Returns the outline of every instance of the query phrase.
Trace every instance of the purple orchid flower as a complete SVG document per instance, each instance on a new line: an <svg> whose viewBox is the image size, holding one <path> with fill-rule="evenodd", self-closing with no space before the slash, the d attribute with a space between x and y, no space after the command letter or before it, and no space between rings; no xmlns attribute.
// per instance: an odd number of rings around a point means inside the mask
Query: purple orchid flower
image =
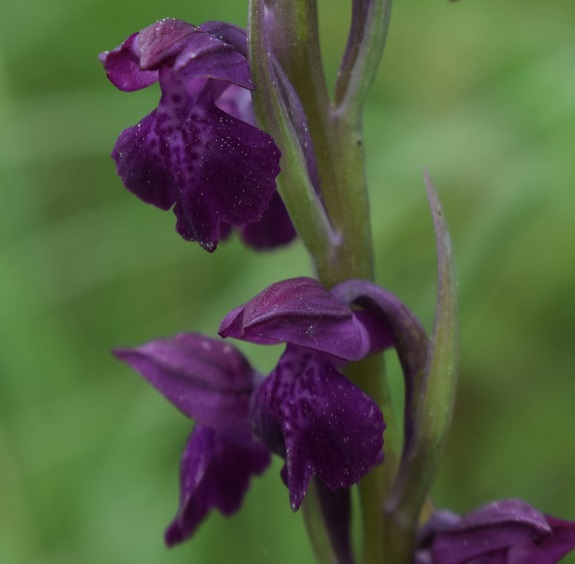
<svg viewBox="0 0 575 564"><path fill-rule="evenodd" d="M419 533L416 564L555 564L565 555L575 548L575 523L558 519L541 513L523 501L515 499L508 499L490 503L464 516L459 516L448 511L437 511Z"/></svg>
<svg viewBox="0 0 575 564"><path fill-rule="evenodd" d="M311 475L315 474L331 489L351 486L381 461L382 433L385 426L379 408L339 372L347 362L360 360L370 354L395 345L406 373L407 396L411 395L413 373L419 369L418 354L427 352L427 338L421 324L395 296L369 282L354 280L339 284L331 292L326 290L314 279L302 277L283 281L271 285L245 304L229 313L221 323L219 334L261 344L288 343L275 369L252 396L252 411L256 432L272 451L285 457L286 463L281 473L289 489L292 508L297 509L306 491ZM322 420L322 430L311 433L299 433L313 419ZM341 471L333 472L334 462L329 455L338 456ZM295 421L304 412L308 418L305 422ZM320 448L319 444L330 445L329 449Z"/></svg>
<svg viewBox="0 0 575 564"><path fill-rule="evenodd" d="M223 515L231 515L239 509L252 475L260 475L269 465L271 458L266 447L252 438L249 415L249 399L260 376L253 369L243 355L229 344L195 334L182 333L168 340L156 340L134 349L116 349L113 354L141 374L182 413L197 421L182 456L180 474L180 502L177 514L165 533L165 541L170 547L190 537L212 509L217 508Z"/></svg>
<svg viewBox="0 0 575 564"><path fill-rule="evenodd" d="M141 374L178 409L197 422L182 457L180 483L181 495L178 513L166 533L166 542L171 545L189 538L213 507L228 516L239 509L252 475L260 475L269 464L270 451L286 460L280 475L288 488L292 511L298 509L314 476L317 480L323 508L329 508L328 527L343 561L351 561L349 534L349 489L383 460L384 417L375 402L341 373L343 365L395 345L408 373L416 365L404 351L407 345L417 348L427 343L420 323L395 296L370 283L356 280L345 282L328 291L312 278L296 278L271 285L245 304L229 313L220 325L220 335L265 344L287 343L274 370L266 378L257 372L240 352L225 342L186 332L168 340L156 340L135 349L115 349L115 355Z"/></svg>
<svg viewBox="0 0 575 564"><path fill-rule="evenodd" d="M324 505L341 508L340 515L331 517L330 527L335 531L346 530L348 498L327 497L328 493L351 487L383 460L383 433L385 426L381 412L374 401L339 372L345 364L392 345L395 333L384 319L365 310L355 309L310 278L297 278L272 285L246 304L228 314L221 325L220 334L265 344L284 342L287 346L271 374L265 378L252 368L243 355L229 344L195 334L181 334L171 339L153 341L135 349L115 349L115 355L144 376L153 386L184 414L197 421L181 462L181 494L179 512L166 533L166 542L171 545L190 537L213 507L228 516L239 508L252 476L260 474L268 465L271 451L286 460L281 475L288 488L292 510L298 509L307 491L311 478L315 476L323 491ZM357 299L359 281L354 281L353 301ZM341 550L349 552L347 541L341 541ZM366 282L366 292L370 293L371 284Z"/></svg>
<svg viewBox="0 0 575 564"><path fill-rule="evenodd" d="M383 418L372 400L347 380L316 353L287 350L275 371L266 380L255 371L241 353L225 342L189 333L182 333L171 339L154 341L134 349L115 349L114 354L141 374L178 409L197 422L182 456L180 483L180 506L176 517L166 532L166 543L172 545L190 537L212 508L217 508L225 515L230 515L239 509L251 476L261 474L269 464L271 451L285 457L286 465L282 475L289 489L294 511L301 503L311 478L314 473L332 490L353 485L381 460Z"/></svg>
<svg viewBox="0 0 575 564"><path fill-rule="evenodd" d="M196 241L206 250L213 252L219 241L229 235L233 226L238 227L244 240L254 248L268 248L287 243L295 237L295 232L283 203L276 191L275 179L279 172L280 151L270 136L256 128L249 91L253 90L246 54L246 34L240 28L220 22L209 22L198 27L180 20L164 19L131 36L119 47L100 56L110 81L120 90L131 92L159 81L162 93L158 107L135 126L127 129L118 138L112 154L125 187L145 202L164 210L172 208L177 218L176 230L184 239Z"/></svg>
<svg viewBox="0 0 575 564"><path fill-rule="evenodd" d="M277 365L270 375L253 393L251 405L254 432L272 451L286 459L281 474L290 494L290 503L293 510L298 508L314 475L327 532L339 562L353 562L350 532L350 498L348 489L382 461L383 431L385 426L381 412L374 402L341 374L340 369L349 361L359 360L372 353L393 345L393 330L379 314L375 318L369 312L351 308L349 304L357 300L354 294L348 302L325 289L315 279L297 278L270 285L247 303L229 313L220 325L220 334L262 344L287 343L286 348ZM371 283L363 283L366 290Z"/></svg>

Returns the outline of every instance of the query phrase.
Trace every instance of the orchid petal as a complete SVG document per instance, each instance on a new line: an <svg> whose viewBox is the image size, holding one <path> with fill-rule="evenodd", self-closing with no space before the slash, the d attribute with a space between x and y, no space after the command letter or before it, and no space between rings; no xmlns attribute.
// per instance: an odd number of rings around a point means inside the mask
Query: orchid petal
<svg viewBox="0 0 575 564"><path fill-rule="evenodd" d="M189 417L211 427L218 428L229 427L248 421L248 407L250 394L255 384L256 373L242 354L228 343L193 333L181 333L170 339L152 341L134 349L114 349L114 355L138 372L177 408Z"/></svg>
<svg viewBox="0 0 575 564"><path fill-rule="evenodd" d="M158 70L144 70L140 68L139 60L133 49L135 40L138 34L136 33L130 36L119 46L113 50L102 53L99 57L106 71L109 80L120 90L126 92L130 92L145 88L158 80Z"/></svg>
<svg viewBox="0 0 575 564"><path fill-rule="evenodd" d="M166 545L172 546L189 538L213 508L218 509L223 515L230 516L238 510L249 487L251 475L261 475L270 463L270 455L263 446L252 439L249 430L245 428L223 431L217 431L209 427L198 425L190 436L182 457L180 476L180 503L177 515L166 531L165 536Z"/></svg>
<svg viewBox="0 0 575 564"><path fill-rule="evenodd" d="M221 323L219 334L223 337L232 337L262 344L275 344L279 342L286 342L329 354L345 360L359 360L369 352L369 337L365 327L353 314L352 310L343 302L335 298L316 281L310 278L301 277L279 282L271 285L245 304L229 313Z"/></svg>
<svg viewBox="0 0 575 564"><path fill-rule="evenodd" d="M575 547L575 523L544 515L522 500L514 499L507 499L489 503L462 517L446 512L440 512L432 517L419 533L416 563L447 564L554 564Z"/></svg>
<svg viewBox="0 0 575 564"><path fill-rule="evenodd" d="M162 95L158 109L121 134L112 153L118 172L126 188L146 202L165 210L173 206L177 220L176 229L183 239L197 241L206 250L213 253L219 241L228 235L232 226L245 229L245 240L255 248L268 248L288 242L296 235L282 203L274 199L274 209L264 216L276 191L275 180L279 173L280 152L270 136L255 127L250 98L238 93L253 89L246 54L246 35L240 28L219 22L211 22L199 28L181 20L164 19L131 36L118 49L100 56L110 79L118 88L128 91L142 88L159 79ZM218 106L218 99L227 91L227 100ZM225 112L227 107L233 108L232 116Z"/></svg>

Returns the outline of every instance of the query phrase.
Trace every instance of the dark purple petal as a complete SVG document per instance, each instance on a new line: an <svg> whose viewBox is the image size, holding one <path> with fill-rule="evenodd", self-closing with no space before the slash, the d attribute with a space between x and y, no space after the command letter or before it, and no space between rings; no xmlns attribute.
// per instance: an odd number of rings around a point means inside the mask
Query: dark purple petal
<svg viewBox="0 0 575 564"><path fill-rule="evenodd" d="M138 33L135 41L134 52L138 58L141 69L157 69L164 65L173 62L174 57L179 54L186 42L198 32L198 28L192 24L187 22L170 18L165 18L147 27Z"/></svg>
<svg viewBox="0 0 575 564"><path fill-rule="evenodd" d="M249 90L253 90L247 58L229 44L216 38L212 35L199 30L186 40L185 44L176 58L173 68L180 79L202 77L222 80L242 87Z"/></svg>
<svg viewBox="0 0 575 564"><path fill-rule="evenodd" d="M294 240L297 235L285 206L278 193L276 191L273 195L268 208L259 221L247 224L239 228L241 238L246 244L255 249L260 250L266 250L285 245Z"/></svg>
<svg viewBox="0 0 575 564"><path fill-rule="evenodd" d="M292 510L297 510L303 499L312 476L316 475L332 490L350 487L356 483L376 465L382 461L383 431L385 427L382 415L376 404L363 392L332 367L328 356L294 346L288 345L275 370L253 393L250 406L255 434L269 449L284 457L286 461L282 474L289 490Z"/></svg>
<svg viewBox="0 0 575 564"><path fill-rule="evenodd" d="M200 94L191 109L182 83L169 70L160 74L163 94L157 117L157 130L162 140L163 156L168 165L178 192L177 202L174 211L178 219L176 229L184 239L197 241L207 250L214 251L220 238L220 223L224 222L236 226L259 220L266 209L275 190L275 178L279 172L280 152L270 136L254 127L230 116L215 106L210 98L214 95L208 90Z"/></svg>
<svg viewBox="0 0 575 564"><path fill-rule="evenodd" d="M208 251L214 250L220 237L220 221L237 227L260 219L267 208L275 191L275 178L279 173L280 152L271 137L264 132L226 114L213 105L201 108L197 106L176 136L170 142L171 171L179 187L179 199L174 211L178 219L177 229L184 239L197 241Z"/></svg>
<svg viewBox="0 0 575 564"><path fill-rule="evenodd" d="M247 58L247 35L244 29L235 25L220 21L211 21L203 23L199 27L201 30L211 34L231 45Z"/></svg>
<svg viewBox="0 0 575 564"><path fill-rule="evenodd" d="M508 548L514 545L532 541L543 536L550 534L551 530L543 515L524 502L512 499L494 502L482 507L475 511L462 517L453 527L438 534L433 544L432 553L434 561L449 564L459 564L478 556Z"/></svg>
<svg viewBox="0 0 575 564"><path fill-rule="evenodd" d="M162 96L158 109L120 135L112 155L116 161L117 171L127 188L143 200L165 210L173 206L177 219L176 229L184 239L198 241L207 251L214 252L219 240L230 234L230 226L238 227L260 221L275 192L275 179L279 172L280 152L270 135L241 120L253 121L252 111L236 106L236 113L246 113L235 118L216 106L215 101L232 85L253 89L245 52L245 32L222 23L212 22L203 29L179 20L164 19L128 38L124 44L112 52L103 54L101 58L112 81L121 89L132 90L144 87L159 78ZM264 227L248 229L247 239L265 247L286 241L289 225L278 230L262 234ZM211 34L207 29L217 31L218 35Z"/></svg>
<svg viewBox="0 0 575 564"><path fill-rule="evenodd" d="M121 45L112 51L100 54L100 58L112 83L122 91L132 91L141 89L158 80L158 69L164 66L170 66L177 73L180 79L199 77L221 80L241 86L250 90L254 88L250 78L250 74L244 46L239 50L233 45L207 31L184 21L167 18L157 22L137 33L132 35ZM229 35L237 41L238 29L228 25L235 33ZM219 27L213 26L215 30L222 31L222 23ZM243 37L245 45L245 31Z"/></svg>
<svg viewBox="0 0 575 564"><path fill-rule="evenodd" d="M215 103L217 107L226 113L251 125L256 126L256 120L250 91L236 85L232 83L218 98Z"/></svg>
<svg viewBox="0 0 575 564"><path fill-rule="evenodd" d="M172 546L189 538L214 507L226 516L230 516L240 508L252 475L260 475L270 463L270 455L262 445L251 438L249 427L240 427L233 430L219 431L197 424L183 452L180 473L180 502L177 515L166 531L165 540L167 545Z"/></svg>
<svg viewBox="0 0 575 564"><path fill-rule="evenodd" d="M369 352L370 343L365 327L354 315L349 306L335 298L316 281L310 278L301 277L279 282L271 285L245 304L229 313L221 323L219 334L223 337L232 337L262 344L291 343L329 354L347 360L359 360Z"/></svg>
<svg viewBox="0 0 575 564"><path fill-rule="evenodd" d="M552 533L548 536L534 543L527 543L523 545L514 546L509 549L507 564L554 564L560 561L562 557L575 549L575 523L558 519L545 514L545 519L552 529Z"/></svg>
<svg viewBox="0 0 575 564"><path fill-rule="evenodd" d="M249 397L255 384L256 373L242 354L227 343L192 333L181 333L170 339L152 341L135 349L114 349L114 355L138 372L176 407L186 415L206 425L217 428L246 424L248 411Z"/></svg>
<svg viewBox="0 0 575 564"><path fill-rule="evenodd" d="M136 33L128 37L124 43L113 50L102 53L99 58L104 66L109 80L119 89L126 92L135 91L146 87L158 80L158 70L141 70L139 63L139 58L134 51L134 42L138 34Z"/></svg>
<svg viewBox="0 0 575 564"><path fill-rule="evenodd" d="M164 210L168 210L175 204L177 196L177 189L173 181L168 162L160 152L160 145L161 141L156 131L156 118L157 110L155 110L140 121L137 125L124 130L119 137L112 152L112 156L116 162L116 170L126 188L143 201Z"/></svg>
<svg viewBox="0 0 575 564"><path fill-rule="evenodd" d="M174 213L177 217L177 230L185 239L198 241L207 251L214 251L222 235L222 222L237 226L260 220L275 192L275 178L279 173L280 152L269 135L248 124L229 116L203 97L210 93L201 93L192 107L182 84L167 69L161 76L163 95L159 108L134 127L128 129L121 134L112 154L117 164L117 170L127 188L143 200L163 209L168 209L175 203ZM229 230L224 226L224 235Z"/></svg>
<svg viewBox="0 0 575 564"><path fill-rule="evenodd" d="M132 50L138 61L141 69L158 69L163 66L171 66L180 78L201 77L218 79L237 84L253 90L246 56L229 43L204 30L184 21L167 18L149 26L137 34Z"/></svg>
<svg viewBox="0 0 575 564"><path fill-rule="evenodd" d="M505 499L487 504L464 516L448 530L451 532L464 531L484 527L500 527L520 525L532 530L534 536L548 533L550 528L542 514L524 501L517 499Z"/></svg>
<svg viewBox="0 0 575 564"><path fill-rule="evenodd" d="M462 517L446 512L440 512L431 518L418 535L418 544L417 563L449 564L555 564L566 554L575 548L575 523L556 519L542 514L521 500L509 499L490 503Z"/></svg>
<svg viewBox="0 0 575 564"><path fill-rule="evenodd" d="M297 235L285 206L277 191L272 197L268 208L259 221L247 224L239 228L240 235L243 241L252 248L259 250L267 250L290 243ZM216 103L217 107L232 116L255 126L255 118L250 91L232 84L225 91L218 99Z"/></svg>

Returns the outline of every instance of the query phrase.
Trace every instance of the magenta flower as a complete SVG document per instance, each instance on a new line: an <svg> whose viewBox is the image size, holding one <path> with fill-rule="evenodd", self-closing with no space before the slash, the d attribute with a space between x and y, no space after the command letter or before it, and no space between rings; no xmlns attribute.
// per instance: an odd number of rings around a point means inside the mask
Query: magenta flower
<svg viewBox="0 0 575 564"><path fill-rule="evenodd" d="M338 372L347 362L360 360L370 354L394 346L397 351L404 372L406 404L405 442L410 443L413 433L413 408L415 388L414 379L425 364L428 348L427 336L420 322L402 302L386 290L366 281L358 280L345 281L328 291L312 278L296 278L272 284L247 303L229 313L222 322L219 334L224 337L232 337L262 344L284 342L288 345L275 370L261 386L261 393L269 393L266 410L273 410L279 425L275 431L275 443L269 440L270 449L280 454L292 445L292 421L282 414L289 400L274 402L273 398L283 393L285 397L298 397L290 387L300 387L300 380L292 375L292 370L298 375L303 373L302 367L322 375L326 384L344 391L350 383ZM355 445L357 457L352 453L346 453L346 459L353 468L346 468L345 473L354 484L366 473L366 461L373 467L383 425L373 420L371 426L350 420L335 431ZM289 487L292 507L298 506L307 487L305 479L298 485L302 464L308 465L306 477L312 473L322 476L319 465L297 459L297 449L292 449L293 457L287 456L283 475ZM350 396L341 401L353 410L354 402L363 406L353 413L368 414L368 406L352 395L350 390ZM357 440L348 434L360 429L366 429ZM321 478L329 486L335 484L328 479ZM293 481L289 470L294 467ZM267 421L265 411L261 417Z"/></svg>
<svg viewBox="0 0 575 564"><path fill-rule="evenodd" d="M422 329L416 319L394 296L368 282L356 281L344 282L329 292L312 278L296 278L271 285L247 303L229 313L220 326L220 336L243 339L261 344L287 343L274 371L265 378L256 371L239 351L223 341L186 333L167 340L156 340L137 348L114 350L115 355L141 374L176 407L197 422L182 458L180 484L181 493L178 513L166 534L166 542L171 545L190 537L213 507L228 515L238 511L252 475L258 475L269 465L270 451L286 460L281 475L289 491L290 505L294 511L299 509L312 477L317 477L323 505L327 509L331 536L338 539L341 555L351 554L348 536L349 496L331 493L344 491L361 480L372 468L383 461L383 416L375 402L340 372L345 364L398 343L398 353L407 342L417 347Z"/></svg>
<svg viewBox="0 0 575 564"><path fill-rule="evenodd" d="M166 542L171 545L190 537L213 507L228 515L238 511L252 475L259 475L269 465L270 451L285 457L286 465L282 474L289 489L294 511L301 503L311 478L315 474L332 490L351 486L381 460L383 420L378 408L369 398L334 369L324 355L288 348L273 373L265 379L255 371L241 353L223 341L185 333L168 340L156 340L135 349L115 349L114 354L141 374L178 409L197 422L182 456L180 483L180 506L176 517L166 532Z"/></svg>
<svg viewBox="0 0 575 564"><path fill-rule="evenodd" d="M266 447L252 438L249 416L249 399L259 377L241 353L227 343L198 335L182 333L168 340L156 340L135 349L115 349L114 354L145 377L154 387L185 415L195 420L196 424L183 453L180 472L180 502L178 512L165 534L166 543L171 546L190 537L212 509L216 508L225 515L231 515L239 509L252 475L260 475L270 463L270 455Z"/></svg>
<svg viewBox="0 0 575 564"><path fill-rule="evenodd" d="M373 283L358 281L344 282L329 292L312 278L296 278L273 284L242 306L229 313L222 322L219 334L261 344L287 343L286 349L273 372L255 391L252 397L251 410L256 435L274 452L286 460L282 476L289 489L292 509L298 509L313 474L331 489L347 488L356 483L376 465L382 461L383 431L385 427L380 410L374 402L341 374L340 370L347 362L360 360L371 353L392 346L399 333L395 329L395 318L404 319L405 313L400 302L382 289L374 299ZM354 309L340 297L349 294L354 303L363 290L369 299L365 310ZM411 338L402 336L404 341Z"/></svg>
<svg viewBox="0 0 575 564"><path fill-rule="evenodd" d="M508 499L490 503L462 517L447 511L440 511L434 514L420 532L416 560L416 564L555 564L565 555L575 548L575 523L558 519L541 513L523 501L515 499Z"/></svg>
<svg viewBox="0 0 575 564"><path fill-rule="evenodd" d="M134 349L116 349L115 355L140 373L177 408L197 422L182 458L180 483L181 493L178 514L166 533L166 543L173 544L190 537L213 507L229 516L239 508L252 476L260 474L268 465L271 451L286 460L281 473L289 492L291 506L294 511L299 508L314 475L329 492L349 488L383 460L383 431L385 426L381 412L373 400L343 376L340 370L346 362L361 359L371 352L390 346L392 342L388 328L367 311L353 309L308 277L275 283L243 306L231 312L222 322L220 334L265 344L283 342L287 345L274 370L265 378L253 369L243 355L229 344L195 334L181 334L171 339L154 341ZM342 509L341 516L332 516L332 529L345 528L345 513ZM346 508L345 498L328 498L325 494L324 504Z"/></svg>
<svg viewBox="0 0 575 564"><path fill-rule="evenodd" d="M233 226L241 228L245 240L254 247L265 248L288 242L296 236L283 203L276 192L275 179L279 172L280 151L270 136L255 127L249 91L253 89L246 54L246 38L244 30L219 22L209 22L199 27L175 19L164 19L131 36L119 47L100 56L110 80L120 90L131 92L159 81L162 94L158 107L135 126L127 129L118 138L112 154L116 162L117 172L127 189L144 201L164 210L172 208L177 218L176 230L184 239L196 241L206 250L214 252L219 240L227 236Z"/></svg>

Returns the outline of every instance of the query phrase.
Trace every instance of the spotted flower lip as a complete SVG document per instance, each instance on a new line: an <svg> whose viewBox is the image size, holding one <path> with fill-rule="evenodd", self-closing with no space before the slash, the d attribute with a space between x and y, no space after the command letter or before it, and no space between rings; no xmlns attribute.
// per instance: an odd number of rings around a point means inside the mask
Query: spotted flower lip
<svg viewBox="0 0 575 564"><path fill-rule="evenodd" d="M271 285L245 304L229 313L220 324L220 337L231 337L261 344L286 343L286 348L273 372L256 387L250 401L250 411L255 435L274 452L286 459L281 475L289 489L291 506L294 511L300 506L312 476L316 476L332 491L342 488L349 488L383 460L383 433L385 425L381 411L373 401L339 372L346 361L360 360L375 350L381 350L392 344L389 328L367 312L354 309L311 278L301 277L279 282Z"/></svg>
<svg viewBox="0 0 575 564"><path fill-rule="evenodd" d="M270 450L286 459L281 475L289 490L291 509L297 511L307 491L310 480L314 474L332 491L350 487L357 482L375 466L382 462L383 432L385 426L381 412L373 400L343 376L333 365L329 356L289 344L273 372L256 389L251 399L251 413L254 433Z"/></svg>
<svg viewBox="0 0 575 564"><path fill-rule="evenodd" d="M554 564L575 547L575 523L558 519L541 513L522 500L514 499L507 499L489 503L464 516L460 516L448 511L440 511L434 514L420 531L418 537L418 549L416 555L416 564Z"/></svg>
<svg viewBox="0 0 575 564"><path fill-rule="evenodd" d="M277 199L275 179L279 172L280 152L271 137L252 125L253 114L248 111L226 112L226 104L218 105L218 101L231 87L238 96L240 91L253 89L245 49L245 31L221 22L209 22L198 27L180 20L164 19L127 38L124 43L112 51L103 53L100 58L112 83L121 90L131 92L159 81L162 94L158 107L136 125L125 130L118 139L112 153L118 173L127 189L144 201L164 210L173 209L177 219L176 230L184 239L195 241L212 253L220 240L229 234L231 226L241 228L258 223L268 212L267 223L269 227L262 236L254 226L244 238L258 248L267 248L290 241L295 235L282 201L276 201L272 210L268 211L273 198Z"/></svg>

